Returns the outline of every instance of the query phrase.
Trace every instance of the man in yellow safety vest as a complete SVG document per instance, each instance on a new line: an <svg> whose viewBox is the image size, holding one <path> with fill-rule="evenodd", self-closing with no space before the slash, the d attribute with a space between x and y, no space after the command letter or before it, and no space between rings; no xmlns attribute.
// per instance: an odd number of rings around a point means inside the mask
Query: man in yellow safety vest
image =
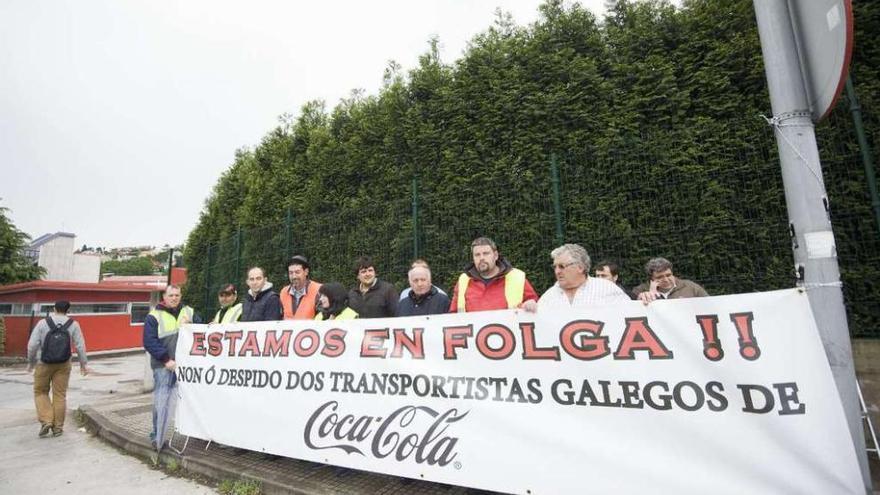
<svg viewBox="0 0 880 495"><path fill-rule="evenodd" d="M144 323L143 344L150 357L154 380L153 425L150 437L154 447L159 451L163 448L163 441L169 418L173 413L176 395L175 354L180 326L190 323L201 323L190 306L181 306L181 288L176 285L168 285L163 294L163 300L147 316Z"/></svg>

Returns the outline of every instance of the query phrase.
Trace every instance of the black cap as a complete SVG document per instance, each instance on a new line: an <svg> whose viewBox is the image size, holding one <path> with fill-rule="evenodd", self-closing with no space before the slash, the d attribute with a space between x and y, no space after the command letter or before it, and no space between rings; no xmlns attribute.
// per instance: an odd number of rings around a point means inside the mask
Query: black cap
<svg viewBox="0 0 880 495"><path fill-rule="evenodd" d="M223 286L222 286L220 290L218 292L219 295L228 295L237 294L236 286L230 283Z"/></svg>
<svg viewBox="0 0 880 495"><path fill-rule="evenodd" d="M310 265L308 260L305 256L301 255L296 255L291 257L287 264L288 267L294 264L302 265L304 269L310 269Z"/></svg>

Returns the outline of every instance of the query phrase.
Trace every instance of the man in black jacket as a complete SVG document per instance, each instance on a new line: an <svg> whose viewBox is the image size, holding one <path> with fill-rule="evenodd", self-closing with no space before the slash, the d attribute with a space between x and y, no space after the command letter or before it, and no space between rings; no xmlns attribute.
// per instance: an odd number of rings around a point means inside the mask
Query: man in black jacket
<svg viewBox="0 0 880 495"><path fill-rule="evenodd" d="M282 311L279 296L271 290L272 284L267 280L264 270L260 267L255 266L249 269L248 273L247 282L249 290L244 299L242 313L239 321L243 322L260 321L276 321L282 319Z"/></svg>
<svg viewBox="0 0 880 495"><path fill-rule="evenodd" d="M448 295L440 291L437 287L432 285L430 270L424 266L415 266L409 272L408 277L411 290L400 300L398 308L398 316L417 316L435 314L440 314L448 312L450 301Z"/></svg>
<svg viewBox="0 0 880 495"><path fill-rule="evenodd" d="M360 318L380 318L397 316L398 294L393 285L377 278L375 267L371 258L367 256L360 256L354 268L359 283L349 291L349 307L358 313Z"/></svg>
<svg viewBox="0 0 880 495"><path fill-rule="evenodd" d="M594 272L596 277L605 279L615 283L630 299L636 299L635 295L625 287L619 279L619 266L617 263L610 261L601 261L595 265Z"/></svg>

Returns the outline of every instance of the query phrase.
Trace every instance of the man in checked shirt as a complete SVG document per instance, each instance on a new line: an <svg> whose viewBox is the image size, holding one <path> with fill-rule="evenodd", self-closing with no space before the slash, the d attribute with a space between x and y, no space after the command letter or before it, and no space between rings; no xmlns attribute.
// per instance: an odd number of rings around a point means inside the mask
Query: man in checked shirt
<svg viewBox="0 0 880 495"><path fill-rule="evenodd" d="M614 283L604 279L589 276L591 262L588 253L582 246L575 244L565 244L551 251L552 263L557 282L540 297L538 304L539 311L555 308L575 308L594 307L631 301L629 297Z"/></svg>

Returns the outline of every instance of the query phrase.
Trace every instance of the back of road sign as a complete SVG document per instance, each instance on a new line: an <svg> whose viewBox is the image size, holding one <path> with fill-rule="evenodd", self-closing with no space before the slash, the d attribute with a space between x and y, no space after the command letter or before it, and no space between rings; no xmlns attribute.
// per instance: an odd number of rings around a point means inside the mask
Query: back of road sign
<svg viewBox="0 0 880 495"><path fill-rule="evenodd" d="M851 0L789 0L791 14L802 70L802 74L807 92L812 120L818 122L825 118L833 108L845 84L849 68L853 43L853 17Z"/></svg>

